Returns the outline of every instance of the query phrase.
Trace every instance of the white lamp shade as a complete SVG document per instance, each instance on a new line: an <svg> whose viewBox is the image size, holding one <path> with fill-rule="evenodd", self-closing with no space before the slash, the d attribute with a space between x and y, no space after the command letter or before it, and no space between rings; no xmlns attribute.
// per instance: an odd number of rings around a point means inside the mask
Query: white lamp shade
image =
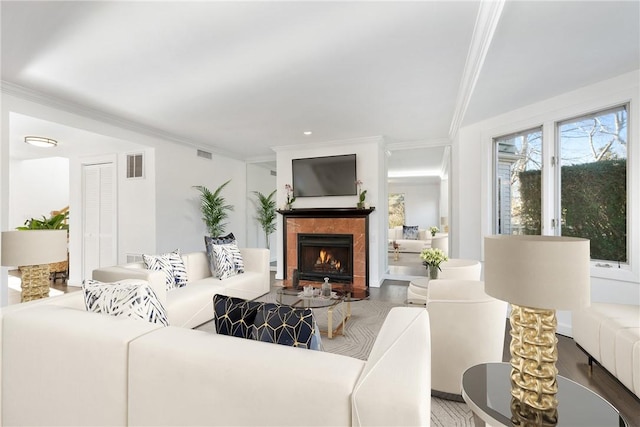
<svg viewBox="0 0 640 427"><path fill-rule="evenodd" d="M544 309L571 310L590 305L590 243L588 239L554 236L531 236L497 235L485 237L485 269L484 276L486 293L496 298L521 306Z"/></svg>
<svg viewBox="0 0 640 427"><path fill-rule="evenodd" d="M48 264L63 261L67 259L67 230L24 230L22 231L10 231L2 232L1 245L1 259L0 264L3 266L26 266Z"/></svg>

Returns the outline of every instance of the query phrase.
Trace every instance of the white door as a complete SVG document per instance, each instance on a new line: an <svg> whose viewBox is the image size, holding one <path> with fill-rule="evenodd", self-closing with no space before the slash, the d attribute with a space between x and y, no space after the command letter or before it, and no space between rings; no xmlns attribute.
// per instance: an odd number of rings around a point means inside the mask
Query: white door
<svg viewBox="0 0 640 427"><path fill-rule="evenodd" d="M82 169L83 219L83 245L82 276L83 280L91 278L92 271L97 268L117 264L116 219L116 212L115 208L116 192L115 167L113 163L85 164Z"/></svg>

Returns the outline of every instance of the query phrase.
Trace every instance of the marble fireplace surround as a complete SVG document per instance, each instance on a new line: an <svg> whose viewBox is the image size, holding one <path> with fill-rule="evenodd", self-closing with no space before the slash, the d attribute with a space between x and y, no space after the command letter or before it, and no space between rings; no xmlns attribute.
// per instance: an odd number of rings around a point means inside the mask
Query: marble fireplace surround
<svg viewBox="0 0 640 427"><path fill-rule="evenodd" d="M304 208L302 209L280 210L276 211L283 216L283 241L284 281L290 281L293 276L293 270L297 268L298 256L297 234L302 233L333 234L353 234L353 286L357 289L368 289L369 277L369 216L374 208L363 209L349 208Z"/></svg>

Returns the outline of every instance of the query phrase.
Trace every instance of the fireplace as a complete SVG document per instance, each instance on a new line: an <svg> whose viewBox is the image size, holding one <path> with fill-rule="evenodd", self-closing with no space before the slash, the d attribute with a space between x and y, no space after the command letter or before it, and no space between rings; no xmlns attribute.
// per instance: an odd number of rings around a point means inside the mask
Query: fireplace
<svg viewBox="0 0 640 427"><path fill-rule="evenodd" d="M340 269L348 268L349 272L336 272L331 281L351 283L354 289L365 290L369 287L369 224L368 219L374 208L363 209L351 208L302 208L300 209L277 210L283 217L282 229L283 237L283 277L285 285L292 281L294 270L302 271L310 266L300 268L300 263L306 260L299 256L299 235L310 235L315 237L338 236L351 236L350 251L345 255L345 245L334 245L332 250L339 252L330 256L340 260ZM322 282L323 277L329 277L326 270L332 265L324 266L322 271L316 271L312 279L302 279L308 281L317 281ZM314 255L310 255L306 261L314 265L320 256L321 244ZM342 265L346 256L348 266ZM347 274L351 279L346 278Z"/></svg>
<svg viewBox="0 0 640 427"><path fill-rule="evenodd" d="M350 283L353 281L353 234L309 234L297 233L298 247L298 260L297 265L299 278L303 280L322 281L324 277L329 277L330 281Z"/></svg>

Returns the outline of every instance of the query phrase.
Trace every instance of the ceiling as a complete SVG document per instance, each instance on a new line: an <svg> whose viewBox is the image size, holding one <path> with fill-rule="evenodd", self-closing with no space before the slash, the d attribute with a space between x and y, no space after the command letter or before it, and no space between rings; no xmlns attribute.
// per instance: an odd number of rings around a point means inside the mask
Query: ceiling
<svg viewBox="0 0 640 427"><path fill-rule="evenodd" d="M500 3L472 1L292 2L258 2L204 1L197 2L1 1L1 68L3 87L18 87L68 106L82 106L90 114L100 114L180 142L248 160L273 157L273 147L382 135L389 144L448 139L458 128L540 100L640 68L640 1L506 1L497 21L482 13ZM51 137L52 125L24 119L20 124L26 133ZM61 146L80 139L72 136L67 141L61 129ZM12 141L21 141L22 135L12 128Z"/></svg>

